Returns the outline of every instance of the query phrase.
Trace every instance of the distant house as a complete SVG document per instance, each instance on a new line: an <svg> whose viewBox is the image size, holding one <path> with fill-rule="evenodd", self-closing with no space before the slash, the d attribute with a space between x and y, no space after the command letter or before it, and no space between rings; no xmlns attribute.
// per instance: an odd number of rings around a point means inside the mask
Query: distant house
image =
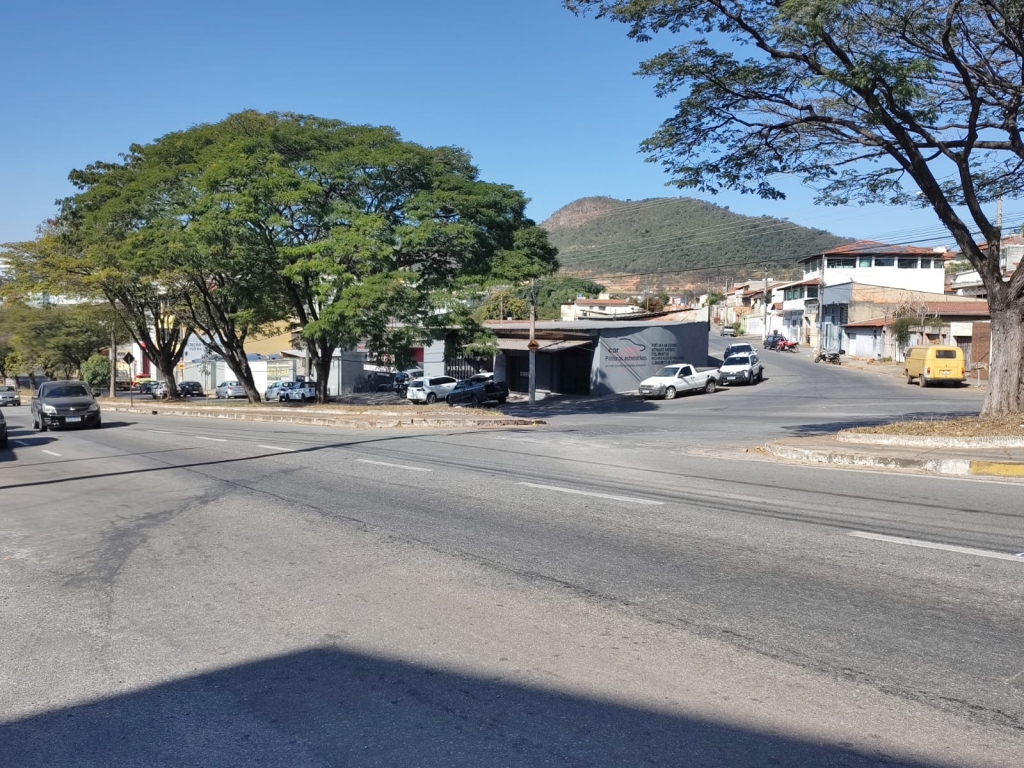
<svg viewBox="0 0 1024 768"><path fill-rule="evenodd" d="M561 321L574 321L592 319L609 319L643 312L642 308L625 299L615 299L607 298L589 299L579 298L574 303L561 305Z"/></svg>
<svg viewBox="0 0 1024 768"><path fill-rule="evenodd" d="M1024 259L1024 237L1017 235L1004 237L1001 243L1000 259L1004 282L1008 281ZM987 298L987 291L978 272L974 270L967 270L953 274L949 290L957 295L966 297ZM987 243L978 243L981 250L987 251Z"/></svg>

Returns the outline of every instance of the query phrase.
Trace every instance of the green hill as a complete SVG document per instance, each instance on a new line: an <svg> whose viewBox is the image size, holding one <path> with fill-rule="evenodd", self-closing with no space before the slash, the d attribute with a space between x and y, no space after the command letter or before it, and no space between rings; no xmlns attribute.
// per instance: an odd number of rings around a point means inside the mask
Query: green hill
<svg viewBox="0 0 1024 768"><path fill-rule="evenodd" d="M851 241L819 229L812 229L776 218L743 216L716 205L689 198L657 198L639 201L622 201L607 197L582 198L560 209L542 224L559 250L559 258L565 272L589 275L610 285L657 284L668 287L720 277L736 278L760 276L762 263L771 263L773 278L797 277L795 260ZM671 273L634 278L637 273ZM692 270L674 274L671 270Z"/></svg>

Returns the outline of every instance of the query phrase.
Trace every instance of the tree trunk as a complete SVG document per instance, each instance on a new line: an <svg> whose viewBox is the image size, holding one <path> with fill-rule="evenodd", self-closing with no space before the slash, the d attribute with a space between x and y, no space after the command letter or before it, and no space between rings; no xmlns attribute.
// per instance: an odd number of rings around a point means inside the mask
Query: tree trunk
<svg viewBox="0 0 1024 768"><path fill-rule="evenodd" d="M167 395L168 399L176 399L178 396L177 387L175 379L175 373L177 362L171 355L167 354L150 356L150 360L160 373L167 387Z"/></svg>
<svg viewBox="0 0 1024 768"><path fill-rule="evenodd" d="M982 411L983 416L1024 412L1024 297L1004 302L990 295L991 329L991 353L989 371L989 389Z"/></svg>
<svg viewBox="0 0 1024 768"><path fill-rule="evenodd" d="M310 361L313 369L315 380L316 400L320 405L329 402L329 385L333 356L336 346L329 341L316 339L307 341Z"/></svg>
<svg viewBox="0 0 1024 768"><path fill-rule="evenodd" d="M243 350L237 351L219 350L228 366L245 390L248 400L253 403L258 403L262 401L262 397L255 384L251 367Z"/></svg>

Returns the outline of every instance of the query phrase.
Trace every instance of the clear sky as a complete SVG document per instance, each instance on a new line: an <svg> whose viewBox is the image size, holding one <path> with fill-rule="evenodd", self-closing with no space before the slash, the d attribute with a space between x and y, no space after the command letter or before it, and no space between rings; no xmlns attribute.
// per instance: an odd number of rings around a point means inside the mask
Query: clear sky
<svg viewBox="0 0 1024 768"><path fill-rule="evenodd" d="M556 0L392 0L383 3L352 0L181 0L158 2L131 0L7 0L0 11L4 40L0 53L0 242L30 239L36 226L55 211L54 200L69 193L68 171L96 160L113 160L133 142L144 143L170 132L249 108L317 114L350 122L393 125L409 140L429 145L459 145L472 153L485 180L512 184L531 197L530 215L539 221L580 196L603 195L633 199L684 194L664 186L668 179L658 166L644 162L636 148L671 111L671 102L654 97L650 83L632 75L638 63L668 41L640 45L627 39L624 26L574 17ZM896 240L937 233L937 222L930 212L872 208L829 209L812 206L810 194L795 185L790 200L770 203L750 196L724 195L706 198L747 215L771 215L849 236Z"/></svg>

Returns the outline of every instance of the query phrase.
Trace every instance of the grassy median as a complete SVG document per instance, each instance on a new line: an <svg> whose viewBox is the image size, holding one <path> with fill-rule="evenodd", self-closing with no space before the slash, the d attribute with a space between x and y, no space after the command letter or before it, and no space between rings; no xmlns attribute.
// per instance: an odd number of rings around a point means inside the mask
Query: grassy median
<svg viewBox="0 0 1024 768"><path fill-rule="evenodd" d="M982 437L1024 437L1024 414L1010 414L1001 416L983 417L967 417L943 419L917 420L904 421L874 426L852 428L846 431L858 433L912 436L936 436L961 438Z"/></svg>

